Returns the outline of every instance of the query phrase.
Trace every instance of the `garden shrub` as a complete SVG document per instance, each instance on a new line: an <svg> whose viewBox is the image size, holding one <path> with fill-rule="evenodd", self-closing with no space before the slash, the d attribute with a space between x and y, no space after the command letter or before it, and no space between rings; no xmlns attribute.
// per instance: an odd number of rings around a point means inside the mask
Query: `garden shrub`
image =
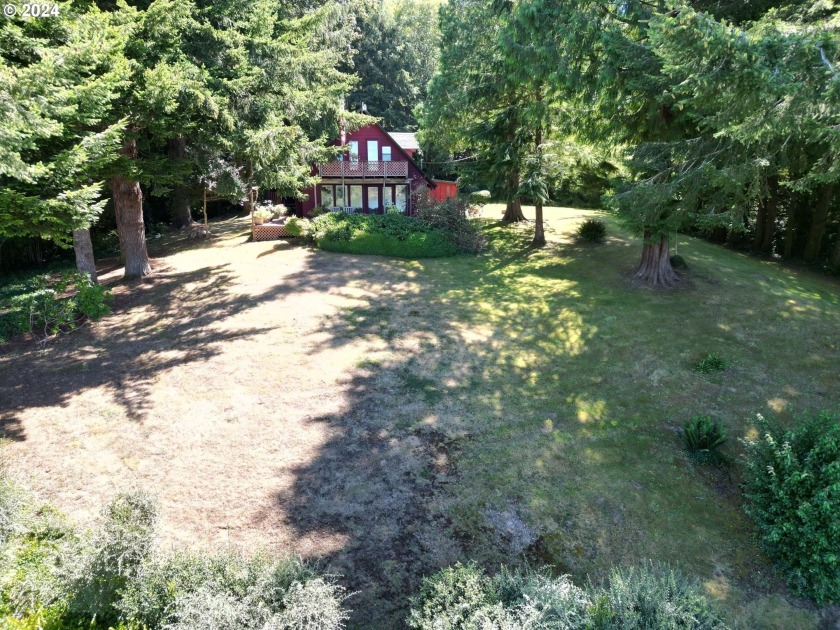
<svg viewBox="0 0 840 630"><path fill-rule="evenodd" d="M726 626L712 608L698 585L667 566L650 565L638 568L614 569L611 573L608 585L602 589L592 589L592 605L590 609L587 630L633 629L638 630L724 630Z"/></svg>
<svg viewBox="0 0 840 630"><path fill-rule="evenodd" d="M713 353L710 353L701 359L694 367L695 371L701 373L708 374L725 370L727 366L726 361L721 357Z"/></svg>
<svg viewBox="0 0 840 630"><path fill-rule="evenodd" d="M43 343L56 334L73 330L87 319L98 319L111 312L107 304L111 297L111 291L93 282L87 274L74 272L61 274L57 279L47 275L40 275L29 280L19 293L10 297L5 306L7 310L0 319L0 340L7 340L13 336L25 332L30 332L35 339Z"/></svg>
<svg viewBox="0 0 840 630"><path fill-rule="evenodd" d="M794 591L821 604L840 604L840 416L824 412L814 416L801 418L797 426L789 431L773 428L759 415L758 422L762 435L758 440L746 442L745 481L746 511L756 522L762 543L775 560Z"/></svg>
<svg viewBox="0 0 840 630"><path fill-rule="evenodd" d="M0 474L0 619L16 628L39 630L78 630L94 628L196 630L205 628L331 630L342 628L347 617L344 591L330 579L324 578L297 559L230 553L215 555L178 551L163 554L155 549L156 504L144 493L121 494L105 508L100 524L91 532L76 532L52 509L34 504L30 496Z"/></svg>
<svg viewBox="0 0 840 630"><path fill-rule="evenodd" d="M697 586L666 567L653 566L622 571L614 570L606 588L591 587L587 591L572 584L567 576L553 577L546 572L509 570L503 567L497 575L491 577L472 565L465 566L458 564L425 580L419 597L414 600L407 625L416 630L512 630L522 628L569 630L611 629L666 630L721 630L725 627Z"/></svg>
<svg viewBox="0 0 840 630"><path fill-rule="evenodd" d="M468 199L470 204L476 206L482 206L490 203L492 199L492 196L490 192L486 190L481 190L470 193Z"/></svg>
<svg viewBox="0 0 840 630"><path fill-rule="evenodd" d="M597 243L603 242L606 237L606 225L602 220L594 219L589 219L581 223L576 232L577 239L581 241Z"/></svg>
<svg viewBox="0 0 840 630"><path fill-rule="evenodd" d="M486 238L478 223L469 219L468 214L469 206L462 198L454 197L441 202L436 202L430 199L422 199L418 200L415 216L417 220L433 228L440 229L453 244L461 251L471 253L478 253L486 249Z"/></svg>
<svg viewBox="0 0 840 630"><path fill-rule="evenodd" d="M330 213L318 217L313 221L310 234L319 248L329 251L360 254L370 254L411 258L438 257L454 255L458 251L456 246L450 242L441 230L431 227L413 218L400 214L368 215L360 214Z"/></svg>
<svg viewBox="0 0 840 630"><path fill-rule="evenodd" d="M311 228L309 219L292 216L287 219L285 224L285 228L288 234L294 237L300 237L307 236Z"/></svg>
<svg viewBox="0 0 840 630"><path fill-rule="evenodd" d="M142 493L119 494L104 510L101 524L91 537L82 539L76 548L71 549L67 564L68 573L67 580L70 585L71 593L68 604L68 613L71 618L86 622L101 621L115 623L119 617L117 606L123 590L128 582L136 576L142 563L151 555L157 518L157 510L154 500Z"/></svg>
<svg viewBox="0 0 840 630"><path fill-rule="evenodd" d="M686 448L690 453L705 456L713 456L717 449L726 442L727 434L725 427L719 422L707 416L697 416L686 423L683 429L683 435Z"/></svg>

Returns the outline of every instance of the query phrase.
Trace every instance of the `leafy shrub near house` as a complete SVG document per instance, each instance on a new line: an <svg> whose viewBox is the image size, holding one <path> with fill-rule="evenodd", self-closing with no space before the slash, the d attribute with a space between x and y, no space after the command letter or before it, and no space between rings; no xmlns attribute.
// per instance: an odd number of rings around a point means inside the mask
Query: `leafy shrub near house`
<svg viewBox="0 0 840 630"><path fill-rule="evenodd" d="M570 630L627 628L649 629L723 630L725 626L695 584L666 567L653 566L613 572L606 587L583 589L574 585L567 576L553 577L547 572L502 570L492 578L472 565L456 565L426 579L419 597L414 600L408 624L416 630L456 630L478 628L498 629L519 628L554 628Z"/></svg>
<svg viewBox="0 0 840 630"><path fill-rule="evenodd" d="M758 421L761 438L747 442L745 481L746 511L756 522L762 542L777 563L793 590L822 604L840 603L840 482L840 415L823 412L815 416L802 418L796 427L788 431L773 428L760 415Z"/></svg>
<svg viewBox="0 0 840 630"><path fill-rule="evenodd" d="M311 228L311 224L308 219L294 216L291 216L286 220L285 227L287 233L294 237L300 237L307 236Z"/></svg>
<svg viewBox="0 0 840 630"><path fill-rule="evenodd" d="M486 238L478 223L468 218L469 204L459 197L453 197L439 203L429 198L418 200L415 216L417 220L431 227L442 230L449 240L462 252L478 253L486 249Z"/></svg>
<svg viewBox="0 0 840 630"><path fill-rule="evenodd" d="M96 628L183 630L202 628L249 630L270 628L335 630L343 627L347 614L343 590L330 579L324 578L297 559L227 553L213 556L179 551L163 553L157 549L155 534L156 515L155 502L141 493L122 494L107 506L93 532L79 531L48 506L38 505L31 497L0 473L0 617L5 623L4 627L78 630Z"/></svg>
<svg viewBox="0 0 840 630"><path fill-rule="evenodd" d="M310 235L318 247L328 251L361 254L370 254L409 258L427 258L449 256L458 253L458 249L447 237L442 230L432 227L413 218L400 214L369 215L361 214L329 213L313 219Z"/></svg>

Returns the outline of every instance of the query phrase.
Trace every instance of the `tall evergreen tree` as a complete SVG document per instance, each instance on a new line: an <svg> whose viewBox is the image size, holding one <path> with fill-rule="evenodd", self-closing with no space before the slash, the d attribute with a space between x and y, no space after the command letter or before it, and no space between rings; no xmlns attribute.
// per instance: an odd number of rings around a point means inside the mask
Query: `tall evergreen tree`
<svg viewBox="0 0 840 630"><path fill-rule="evenodd" d="M0 211L0 234L36 236L53 240L62 245L74 244L79 269L97 279L88 229L103 209L102 189L107 170L114 161L125 123L112 117L113 104L130 73L121 54L127 41L122 34L111 28L107 17L95 11L81 11L69 3L62 6L61 16L40 20L7 18L0 22Z"/></svg>

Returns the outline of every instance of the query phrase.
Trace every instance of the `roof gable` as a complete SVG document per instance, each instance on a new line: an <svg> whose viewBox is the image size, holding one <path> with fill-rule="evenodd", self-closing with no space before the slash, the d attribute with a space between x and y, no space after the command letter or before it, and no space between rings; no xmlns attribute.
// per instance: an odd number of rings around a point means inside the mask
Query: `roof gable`
<svg viewBox="0 0 840 630"><path fill-rule="evenodd" d="M397 150L414 169L423 177L430 188L436 188L437 184L432 179L428 177L411 156L406 151L406 147L403 147L395 136L399 134L392 134L386 131L377 123L373 123L346 134L346 141L355 140L362 142L377 137L385 140L389 140ZM416 134L400 134L414 136L416 141Z"/></svg>

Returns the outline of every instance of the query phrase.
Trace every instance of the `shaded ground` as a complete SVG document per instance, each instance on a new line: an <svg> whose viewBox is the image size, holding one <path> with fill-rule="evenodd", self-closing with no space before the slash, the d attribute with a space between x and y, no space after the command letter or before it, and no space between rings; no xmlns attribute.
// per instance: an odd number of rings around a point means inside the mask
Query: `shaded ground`
<svg viewBox="0 0 840 630"><path fill-rule="evenodd" d="M667 293L635 289L627 280L640 246L611 226L611 239L601 247L577 246L568 236L589 211L548 209L550 248L536 253L526 248L528 229L488 227L494 247L486 256L414 262L318 253L282 242L248 243L244 223L221 223L209 244L176 243L161 250L153 279L118 288L114 315L38 351L16 345L0 358L0 419L9 443L3 454L43 495L77 517L89 517L117 490L138 485L158 493L167 540L184 544L268 546L320 560L353 590L354 627L401 627L406 595L416 591L422 575L458 560L545 562L580 579L603 579L611 562L669 561L698 576L740 627L813 627L815 614L787 597L751 540L750 529L739 508L736 473L710 473L689 465L674 432L685 418L701 413L717 416L739 437L750 434L752 414L840 407L836 368L840 361L840 289L826 280L786 270L687 238L679 249L693 267L685 288ZM726 356L732 368L718 376L702 376L690 367L709 351Z"/></svg>

